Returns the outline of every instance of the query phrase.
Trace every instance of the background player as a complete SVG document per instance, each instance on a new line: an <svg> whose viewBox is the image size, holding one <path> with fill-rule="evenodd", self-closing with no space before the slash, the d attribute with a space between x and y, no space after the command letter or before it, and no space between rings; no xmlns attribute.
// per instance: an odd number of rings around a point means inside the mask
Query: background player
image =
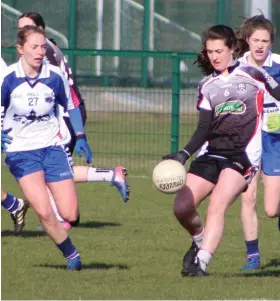
<svg viewBox="0 0 280 301"><path fill-rule="evenodd" d="M264 206L267 216L271 218L280 216L280 119L280 103L267 93L264 96L262 138L262 149L261 170L263 175L264 193ZM248 19L241 25L237 31L238 45L237 51L241 61L254 66L262 67L280 83L280 55L271 52L271 48L274 41L275 31L272 23L262 15L258 15ZM242 194L241 217L247 251L247 263L241 268L244 270L260 269L260 258L258 236L258 222L256 209L257 197L257 186L258 178L260 173L257 173L246 192ZM280 229L279 218L278 223Z"/></svg>
<svg viewBox="0 0 280 301"><path fill-rule="evenodd" d="M1 188L1 206L11 213L11 217L14 223L14 231L15 235L18 235L22 233L25 223L25 216L29 206L28 202L20 198L18 198L8 193ZM9 131L1 131L1 152L4 152L7 148L5 144L10 144L11 142L11 138L8 134ZM1 71L1 77L7 66L5 62L2 57L0 57ZM1 117L1 129L2 127L2 115Z"/></svg>

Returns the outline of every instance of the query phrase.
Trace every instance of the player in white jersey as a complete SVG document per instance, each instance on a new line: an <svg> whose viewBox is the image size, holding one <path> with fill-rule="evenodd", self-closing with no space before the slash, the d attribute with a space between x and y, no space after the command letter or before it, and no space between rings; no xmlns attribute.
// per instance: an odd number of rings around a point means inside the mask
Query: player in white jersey
<svg viewBox="0 0 280 301"><path fill-rule="evenodd" d="M89 166L74 166L74 178L75 182L109 182L118 189L125 203L130 199L130 188L127 182L126 176L127 174L126 168L122 166L118 166L112 169L97 168ZM54 43L47 39L47 50L45 58L51 64L60 67L68 81L70 86L70 90L74 104L80 109L84 125L86 121L86 110L84 101L73 76L71 69L66 58L58 47ZM18 27L21 28L27 25L36 25L45 31L45 23L41 15L35 12L24 12L18 19ZM67 148L71 156L73 152L76 141L74 132L67 114L64 118L71 135L71 141L68 143Z"/></svg>
<svg viewBox="0 0 280 301"><path fill-rule="evenodd" d="M280 103L267 93L264 96L264 106L263 110L264 116L262 130L262 152L261 169L263 178L264 190L264 208L268 217L272 218L279 217L280 213ZM280 55L271 52L271 48L274 41L275 31L272 23L262 15L257 15L248 19L241 25L237 31L238 43L237 51L241 61L245 63L263 68L280 83ZM248 190L242 194L241 218L247 251L247 263L241 268L244 270L252 270L260 268L260 256L258 244L258 222L256 209L257 199L257 184L260 172L254 178L249 186ZM280 231L280 223L278 218L278 226Z"/></svg>
<svg viewBox="0 0 280 301"><path fill-rule="evenodd" d="M24 228L25 222L25 216L29 206L28 202L24 199L18 198L3 190L1 185L1 206L11 213L11 218L13 219L14 225L14 231L15 235L20 235L22 232ZM9 133L1 131L1 152L5 152L6 148L5 142L10 143L10 139L8 134ZM0 73L2 77L2 75L7 66L4 60L0 56L1 71Z"/></svg>
<svg viewBox="0 0 280 301"><path fill-rule="evenodd" d="M233 56L237 42L234 32L230 27L223 25L217 25L208 29L203 36L203 46L197 61L203 73L208 76L201 81L199 86L197 107L199 111L199 119L198 126L191 139L183 149L176 153L165 155L162 159L173 159L185 164L186 160L199 149L208 140L208 144L205 154L198 157L191 163L187 176L186 186L177 193L174 204L174 213L179 222L190 234L193 240L192 246L183 259L183 268L181 272L181 276L205 276L207 267L223 236L225 214L227 210L236 199L247 187L259 166L261 155L261 125L263 101L263 93L268 92L280 101L280 85L264 70L234 61ZM210 195L210 199L207 212L206 224L204 229L199 215L196 209L202 201Z"/></svg>
<svg viewBox="0 0 280 301"><path fill-rule="evenodd" d="M26 26L17 33L17 50L21 57L17 63L8 67L5 71L1 86L1 108L4 116L3 123L3 130L12 129L9 133L11 140L7 146L5 163L9 166L11 172L18 182L24 194L40 219L44 229L60 250L68 261L66 269L75 270L81 269L81 261L80 256L62 225L56 218L50 203L46 186L50 189L62 218L75 223L78 217L78 204L75 184L73 180L73 173L63 146L69 139L69 133L60 114L59 105L68 113L77 137L76 152L80 155L85 152L87 162L92 163L92 153L87 142L80 112L73 104L68 83L58 67L52 66L44 61L46 50L46 40L44 31L34 26Z"/></svg>

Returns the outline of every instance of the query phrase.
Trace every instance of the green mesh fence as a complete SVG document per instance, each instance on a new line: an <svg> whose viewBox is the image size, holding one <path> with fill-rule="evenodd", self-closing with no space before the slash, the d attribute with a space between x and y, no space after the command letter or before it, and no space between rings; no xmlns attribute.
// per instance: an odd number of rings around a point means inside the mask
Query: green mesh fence
<svg viewBox="0 0 280 301"><path fill-rule="evenodd" d="M180 52L188 52L197 53L201 48L200 37L201 30L220 21L236 29L243 20L244 14L244 0L155 0L153 42L153 52L146 60L143 52L132 53L128 51L125 56L122 52L109 53L92 51L86 54L71 51L76 67L76 78L86 102L88 113L87 131L95 156L95 165L102 167L111 167L118 164L123 164L136 173L148 173L161 156L177 146L181 147L189 138L197 123L196 102L196 86L201 77L199 70L193 64L196 54L180 55L180 60L174 61ZM146 0L31 0L4 0L1 5L2 47L9 47L14 45L17 28L17 15L27 11L37 11L44 17L47 27L47 36L55 39L59 47L77 49L97 49L98 44L102 49L139 50L143 49L147 32L144 7ZM272 0L272 20L277 30L274 52L280 51L279 31L280 27L280 9L279 0ZM9 64L18 59L14 51L3 51L2 55ZM98 19L98 10L103 1L102 23ZM178 115L177 104L180 95L180 115ZM70 4L74 5L74 11L70 11ZM118 8L120 14L115 14ZM77 158L77 164L82 162Z"/></svg>
<svg viewBox="0 0 280 301"><path fill-rule="evenodd" d="M147 24L144 23L144 4L148 2L143 0L41 0L5 0L1 2L11 8L1 6L2 47L8 47L14 44L18 13L29 11L36 11L43 15L48 27L48 36L54 38L61 48L68 48L67 44L75 37L76 43L70 48L89 49L108 49L135 50L143 49L143 38ZM220 21L235 28L243 21L244 14L245 0L155 0L154 16L153 45L153 50L162 51L191 52L198 52L201 46L200 35L203 29ZM127 59L110 57L93 59L76 57L76 74L82 78L86 78L94 75L115 74L121 77L141 78L141 72L135 75L135 67L144 62L133 58ZM158 60L157 62L149 61L149 78L156 81L167 75L166 71L167 67ZM279 0L272 0L272 19L279 34L280 10ZM98 22L98 11L101 1L103 5L102 23ZM280 52L280 42L277 36L273 51ZM68 17L74 15L69 12L71 3L75 4L74 9L75 19ZM72 32L68 31L74 23Z"/></svg>

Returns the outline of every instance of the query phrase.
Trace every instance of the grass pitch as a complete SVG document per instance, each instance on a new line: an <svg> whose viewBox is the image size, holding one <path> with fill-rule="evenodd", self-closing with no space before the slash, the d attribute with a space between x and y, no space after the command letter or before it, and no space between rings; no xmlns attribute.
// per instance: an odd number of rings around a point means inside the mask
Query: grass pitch
<svg viewBox="0 0 280 301"><path fill-rule="evenodd" d="M135 126L137 119L133 119L135 129L131 123L123 126L110 118L110 126L115 128L124 143L106 155L102 154L102 145L112 145L111 139L105 133L102 138L97 138L96 132L110 132L111 128L106 131L107 122L103 115L103 122L88 120L89 140L96 152L95 159L96 165L107 167L121 163L128 164L130 173L128 177L132 192L131 199L128 204L124 204L117 190L105 183L94 183L78 184L78 194L80 203L81 221L80 227L70 231L70 236L81 254L84 268L81 272L70 272L64 270L66 263L59 251L52 242L44 233L37 230L38 220L31 208L27 215L27 223L23 237L14 237L12 231L13 225L8 213L2 209L2 299L18 300L29 299L83 300L88 299L236 299L279 299L280 260L279 255L279 232L275 220L270 220L264 216L262 201L262 185L259 186L258 199L258 209L260 221L260 245L262 269L256 272L247 273L241 272L240 267L245 263L245 249L240 220L240 203L239 199L229 210L226 219L226 226L224 239L209 267L210 276L202 279L184 278L180 276L182 258L191 243L189 236L178 223L172 213L173 196L161 194L152 186L151 175L153 164L159 160L159 155L169 151L169 140L148 138L139 141L143 147L143 155L121 156L117 152L131 153L131 139L120 132L146 132L144 121ZM21 197L20 189L6 168L2 165L2 188ZM168 130L170 125L160 118L160 126L154 128L154 133L162 133L165 125ZM207 202L206 200L199 209L201 216L205 217ZM193 122L186 122L185 127L193 126ZM134 143L139 143L131 134ZM150 149L150 156L144 154ZM152 123L158 120L153 116Z"/></svg>

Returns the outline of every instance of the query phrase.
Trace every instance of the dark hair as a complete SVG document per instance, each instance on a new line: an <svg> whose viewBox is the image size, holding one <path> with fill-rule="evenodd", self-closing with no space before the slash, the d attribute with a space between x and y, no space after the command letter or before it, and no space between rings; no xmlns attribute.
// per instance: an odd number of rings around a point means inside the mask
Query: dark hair
<svg viewBox="0 0 280 301"><path fill-rule="evenodd" d="M32 20L33 20L37 27L41 26L45 31L45 23L43 18L39 13L33 12L25 12L27 13L23 13L20 17L19 15L18 21L23 18L28 18Z"/></svg>
<svg viewBox="0 0 280 301"><path fill-rule="evenodd" d="M202 37L202 49L200 53L198 54L197 59L194 63L194 64L198 63L198 65L204 75L209 75L215 71L213 70L215 70L211 64L207 54L207 50L206 43L209 40L224 40L226 46L231 49L235 46L237 42L235 34L232 28L228 26L224 25L216 25L209 28L205 31L203 32Z"/></svg>
<svg viewBox="0 0 280 301"><path fill-rule="evenodd" d="M246 40L248 38L257 30L259 29L263 29L269 31L271 41L273 44L275 36L275 31L273 25L271 21L265 18L265 17L262 13L261 15L257 15L247 19L244 23L240 25L236 32L237 40L237 47L236 52L238 57L239 57L243 56L245 52L249 51L249 46Z"/></svg>
<svg viewBox="0 0 280 301"><path fill-rule="evenodd" d="M45 32L43 30L36 26L31 25L27 25L20 29L17 34L17 38L16 45L24 46L22 45L24 45L26 41L28 36L33 33L37 33L42 34L45 38Z"/></svg>

